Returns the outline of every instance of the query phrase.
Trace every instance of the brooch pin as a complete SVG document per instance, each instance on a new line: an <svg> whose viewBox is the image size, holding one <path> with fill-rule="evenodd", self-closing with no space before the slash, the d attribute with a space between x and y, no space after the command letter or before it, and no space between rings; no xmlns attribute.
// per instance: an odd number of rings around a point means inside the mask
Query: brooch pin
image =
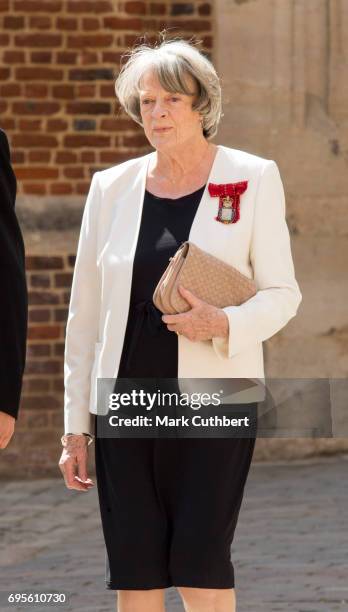
<svg viewBox="0 0 348 612"><path fill-rule="evenodd" d="M209 183L208 187L209 193L211 197L219 197L219 201L218 212L215 220L225 223L236 223L240 217L239 211L240 199L240 195L244 193L247 190L248 180L234 183L224 184L217 184Z"/></svg>

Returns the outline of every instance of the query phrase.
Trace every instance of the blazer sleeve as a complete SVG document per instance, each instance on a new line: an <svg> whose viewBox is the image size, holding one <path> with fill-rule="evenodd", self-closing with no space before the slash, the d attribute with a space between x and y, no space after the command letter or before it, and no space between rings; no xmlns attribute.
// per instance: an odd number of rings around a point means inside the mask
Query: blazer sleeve
<svg viewBox="0 0 348 612"><path fill-rule="evenodd" d="M250 253L250 259L256 284L258 289L256 294L241 305L223 307L229 322L229 330L227 338L213 337L212 342L215 352L222 358L231 358L255 344L265 341L286 325L288 321L296 315L302 296L297 282L295 278L288 227L286 221L285 193L277 164L272 160L267 160L263 168L256 197Z"/></svg>
<svg viewBox="0 0 348 612"><path fill-rule="evenodd" d="M89 408L90 384L91 371L94 359L95 345L98 336L101 290L97 267L97 237L98 217L101 199L98 178L99 172L95 172L92 178L83 213L73 275L65 338L64 365L64 427L65 433L92 433Z"/></svg>
<svg viewBox="0 0 348 612"><path fill-rule="evenodd" d="M23 377L26 360L26 347L28 312L28 295L25 265L25 248L20 226L15 211L15 205L17 186L16 178L11 165L9 145L5 131L0 130L0 263L1 285L0 316L0 410L18 419Z"/></svg>

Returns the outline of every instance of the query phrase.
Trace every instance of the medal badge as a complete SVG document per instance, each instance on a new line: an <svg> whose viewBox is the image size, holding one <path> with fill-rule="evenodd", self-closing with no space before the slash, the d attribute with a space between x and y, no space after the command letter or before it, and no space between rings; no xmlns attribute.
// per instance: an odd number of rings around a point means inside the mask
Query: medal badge
<svg viewBox="0 0 348 612"><path fill-rule="evenodd" d="M226 184L217 184L209 183L208 187L209 193L211 197L219 197L218 213L214 220L227 224L235 223L239 220L240 216L239 206L240 208L240 195L244 193L247 190L248 180Z"/></svg>

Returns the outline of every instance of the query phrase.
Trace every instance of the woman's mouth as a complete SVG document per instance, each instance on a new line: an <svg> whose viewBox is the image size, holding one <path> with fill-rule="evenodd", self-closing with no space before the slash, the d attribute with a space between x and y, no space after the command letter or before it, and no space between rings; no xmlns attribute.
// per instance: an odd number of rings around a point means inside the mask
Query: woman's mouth
<svg viewBox="0 0 348 612"><path fill-rule="evenodd" d="M171 127L166 127L164 128L154 128L154 131L156 132L163 133L161 132L166 132L172 129Z"/></svg>

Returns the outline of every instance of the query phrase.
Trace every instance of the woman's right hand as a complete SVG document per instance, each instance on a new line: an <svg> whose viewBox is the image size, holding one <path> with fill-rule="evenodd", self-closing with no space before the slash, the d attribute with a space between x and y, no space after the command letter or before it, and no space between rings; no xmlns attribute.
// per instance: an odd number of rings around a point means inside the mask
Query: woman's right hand
<svg viewBox="0 0 348 612"><path fill-rule="evenodd" d="M72 435L67 437L67 444L63 449L58 465L64 477L67 488L82 491L86 491L93 487L94 483L87 475L88 450L87 448L88 444L87 437L83 435Z"/></svg>

